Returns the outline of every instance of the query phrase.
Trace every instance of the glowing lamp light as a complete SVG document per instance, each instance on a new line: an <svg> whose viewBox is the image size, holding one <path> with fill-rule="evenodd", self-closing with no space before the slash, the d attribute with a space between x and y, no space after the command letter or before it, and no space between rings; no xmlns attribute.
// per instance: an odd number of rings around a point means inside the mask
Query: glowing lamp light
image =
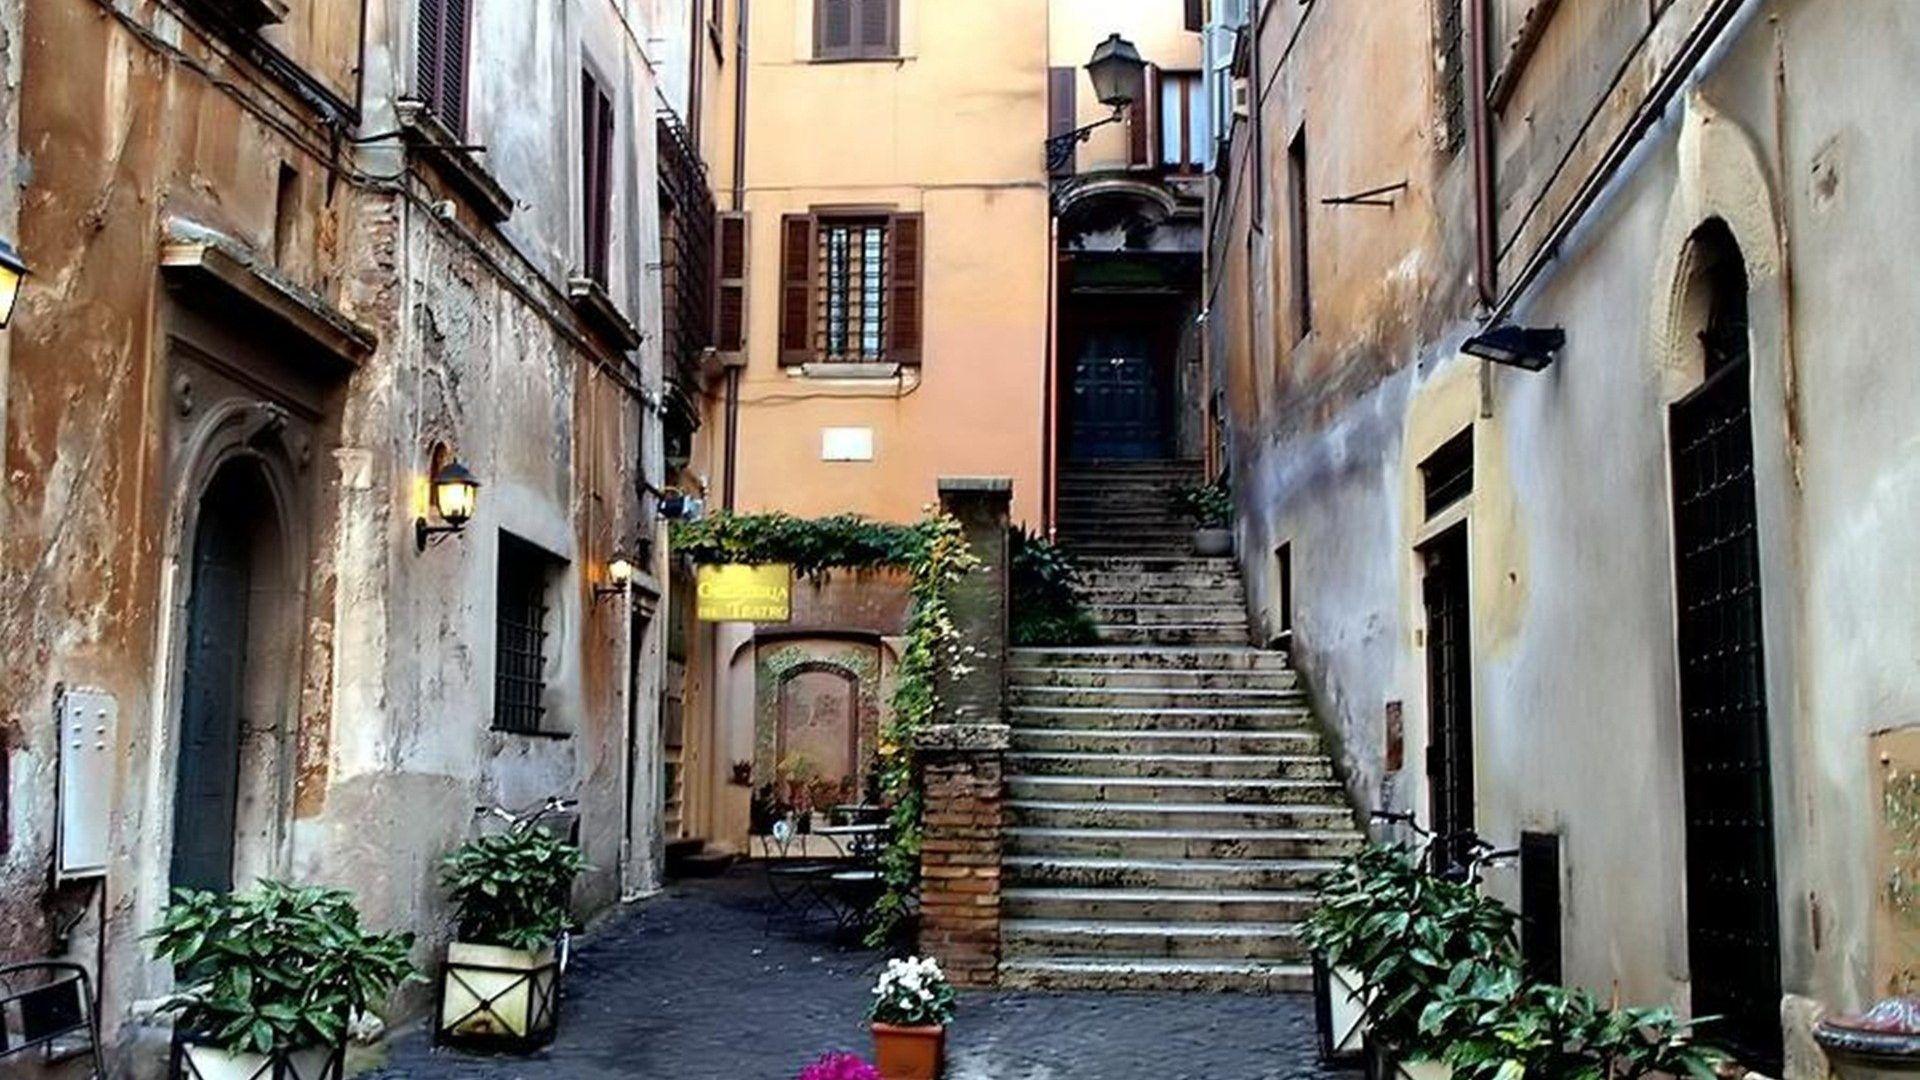
<svg viewBox="0 0 1920 1080"><path fill-rule="evenodd" d="M10 324L22 282L28 271L26 265L11 244L4 240L0 240L0 328L5 328Z"/></svg>
<svg viewBox="0 0 1920 1080"><path fill-rule="evenodd" d="M461 532L473 517L477 506L477 494L480 482L472 472L456 459L450 459L435 471L431 479L431 507L441 520L441 524L433 524L424 516L416 520L416 550L423 551L432 538Z"/></svg>

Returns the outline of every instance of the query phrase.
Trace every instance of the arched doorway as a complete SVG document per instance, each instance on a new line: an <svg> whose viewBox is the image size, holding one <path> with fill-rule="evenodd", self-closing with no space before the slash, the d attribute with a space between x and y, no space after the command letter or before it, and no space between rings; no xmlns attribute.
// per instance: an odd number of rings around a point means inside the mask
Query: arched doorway
<svg viewBox="0 0 1920 1080"><path fill-rule="evenodd" d="M1687 259L1682 314L1697 351L1699 385L1669 408L1686 857L1688 943L1694 1012L1719 1017L1713 1033L1753 1066L1775 1072L1781 1059L1781 951L1765 666L1761 566L1755 476L1747 268L1738 244L1727 224L1714 218L1693 234Z"/></svg>
<svg viewBox="0 0 1920 1080"><path fill-rule="evenodd" d="M247 775L255 755L247 753L250 734L278 730L284 661L269 646L278 636L278 605L288 590L277 499L260 460L241 455L220 466L195 504L179 682L181 688L170 882L175 887L227 891L234 887L242 810L259 790L276 791L275 778ZM266 749L268 765L279 756L274 746Z"/></svg>

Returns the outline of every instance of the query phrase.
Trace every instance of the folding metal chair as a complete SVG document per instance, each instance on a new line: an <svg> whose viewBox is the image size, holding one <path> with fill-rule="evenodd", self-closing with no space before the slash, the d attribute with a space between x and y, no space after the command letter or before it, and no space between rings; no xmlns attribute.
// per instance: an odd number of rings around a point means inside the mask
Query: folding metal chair
<svg viewBox="0 0 1920 1080"><path fill-rule="evenodd" d="M92 1076L103 1079L107 1074L101 1052L95 998L89 973L81 965L62 961L33 961L0 966L0 1064L38 1049L43 1062L50 1063L86 1054L92 1058ZM86 1048L60 1045L60 1040L85 1034Z"/></svg>

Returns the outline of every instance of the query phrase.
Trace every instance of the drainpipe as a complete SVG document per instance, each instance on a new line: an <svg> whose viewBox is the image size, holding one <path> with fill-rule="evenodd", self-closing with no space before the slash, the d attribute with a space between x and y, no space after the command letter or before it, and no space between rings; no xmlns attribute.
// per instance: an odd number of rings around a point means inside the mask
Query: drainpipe
<svg viewBox="0 0 1920 1080"><path fill-rule="evenodd" d="M1041 532L1050 540L1055 539L1054 524L1057 508L1057 495L1055 479L1058 433L1056 388L1058 375L1058 354L1060 307L1058 300L1059 234L1058 218L1050 214L1047 274L1047 312L1043 396L1043 433L1041 491Z"/></svg>
<svg viewBox="0 0 1920 1080"><path fill-rule="evenodd" d="M1472 145L1475 194L1477 281L1479 297L1483 306L1491 310L1498 301L1497 274L1497 221L1495 215L1496 182L1489 89L1490 84L1487 0L1467 0L1467 33L1469 89L1468 112Z"/></svg>
<svg viewBox="0 0 1920 1080"><path fill-rule="evenodd" d="M734 121L730 209L736 212L744 210L746 145L748 35L750 0L739 0L737 11L734 93ZM722 509L730 513L736 508L736 482L739 429L741 366L731 366L726 373L725 408L725 467L722 496Z"/></svg>

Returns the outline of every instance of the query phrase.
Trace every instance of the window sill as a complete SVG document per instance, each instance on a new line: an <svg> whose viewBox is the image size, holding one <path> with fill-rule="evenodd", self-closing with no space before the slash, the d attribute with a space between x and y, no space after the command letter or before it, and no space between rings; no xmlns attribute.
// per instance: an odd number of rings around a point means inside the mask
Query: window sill
<svg viewBox="0 0 1920 1080"><path fill-rule="evenodd" d="M903 365L893 362L858 362L825 361L803 363L799 368L800 376L811 379L859 381L891 381L900 377Z"/></svg>
<svg viewBox="0 0 1920 1080"><path fill-rule="evenodd" d="M482 218L490 224L499 224L511 217L514 207L513 198L492 176L471 151L463 146L460 139L423 102L413 99L401 99L397 108L402 134L408 143L424 151L420 156L443 178L466 195Z"/></svg>
<svg viewBox="0 0 1920 1080"><path fill-rule="evenodd" d="M603 285L592 277L574 276L568 279L567 290L573 309L603 338L623 352L634 350L643 342L644 336L625 315L621 313Z"/></svg>
<svg viewBox="0 0 1920 1080"><path fill-rule="evenodd" d="M514 730L490 725L490 732L500 736L525 738L548 741L560 741L573 738L572 732L539 730L535 731Z"/></svg>
<svg viewBox="0 0 1920 1080"><path fill-rule="evenodd" d="M904 54L893 54L891 55L856 56L836 56L830 57L812 56L804 59L802 63L814 65L877 64L891 64L900 65L915 58Z"/></svg>

